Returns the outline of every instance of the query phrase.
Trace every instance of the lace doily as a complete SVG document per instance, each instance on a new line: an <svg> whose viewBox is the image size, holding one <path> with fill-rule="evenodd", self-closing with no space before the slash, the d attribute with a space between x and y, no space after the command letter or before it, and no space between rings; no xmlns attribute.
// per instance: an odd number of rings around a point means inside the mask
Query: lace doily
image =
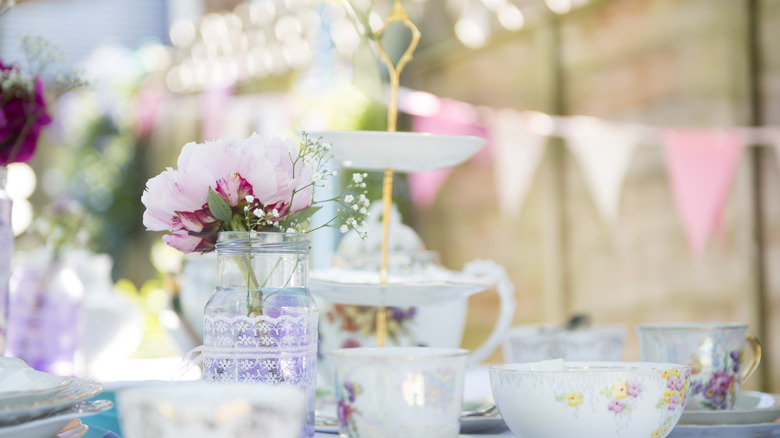
<svg viewBox="0 0 780 438"><path fill-rule="evenodd" d="M316 383L316 357L318 340L317 329L317 313L301 316L284 316L273 318L264 315L251 317L239 316L232 317L212 316L204 316L204 345L201 351L204 368L204 380L213 382L226 381L261 382L271 384L285 383L305 387L313 387Z"/></svg>

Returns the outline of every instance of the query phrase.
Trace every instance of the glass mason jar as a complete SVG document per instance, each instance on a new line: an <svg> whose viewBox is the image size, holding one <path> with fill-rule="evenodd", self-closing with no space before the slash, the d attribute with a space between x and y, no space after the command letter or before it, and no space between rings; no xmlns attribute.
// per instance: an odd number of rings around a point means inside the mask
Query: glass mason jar
<svg viewBox="0 0 780 438"><path fill-rule="evenodd" d="M311 246L309 234L268 232L220 232L217 243L217 277L215 290L205 307L203 349L203 379L212 382L236 381L294 385L306 393L306 420L301 436L310 438L314 433L314 404L315 400L318 310L308 290L308 259Z"/></svg>

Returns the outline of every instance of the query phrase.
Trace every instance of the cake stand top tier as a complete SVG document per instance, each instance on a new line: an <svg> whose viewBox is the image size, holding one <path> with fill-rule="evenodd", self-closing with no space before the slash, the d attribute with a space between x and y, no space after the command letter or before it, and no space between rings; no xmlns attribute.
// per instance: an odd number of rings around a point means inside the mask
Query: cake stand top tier
<svg viewBox="0 0 780 438"><path fill-rule="evenodd" d="M397 172L409 172L433 170L455 166L471 158L487 142L483 138L472 136L443 135L424 133L378 131L323 131L309 133L313 138L321 137L323 141L330 143L335 160L344 167L371 170L391 169Z"/></svg>

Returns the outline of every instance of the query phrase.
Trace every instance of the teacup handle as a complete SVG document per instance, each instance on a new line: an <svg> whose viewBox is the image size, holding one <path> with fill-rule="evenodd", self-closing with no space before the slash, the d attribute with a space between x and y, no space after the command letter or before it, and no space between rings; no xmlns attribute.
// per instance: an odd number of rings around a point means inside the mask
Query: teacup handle
<svg viewBox="0 0 780 438"><path fill-rule="evenodd" d="M490 260L477 259L465 264L463 269L463 273L471 275L483 276L497 280L496 290L499 296L500 302L499 314L495 325L491 333L485 341L477 348L476 348L468 359L467 366L471 367L475 366L491 355L504 339L513 321L516 304L513 286L504 267Z"/></svg>
<svg viewBox="0 0 780 438"><path fill-rule="evenodd" d="M749 335L746 339L752 350L752 354L750 364L742 369L742 382L745 382L754 374L758 367L761 359L762 353L762 349L759 341L757 337Z"/></svg>

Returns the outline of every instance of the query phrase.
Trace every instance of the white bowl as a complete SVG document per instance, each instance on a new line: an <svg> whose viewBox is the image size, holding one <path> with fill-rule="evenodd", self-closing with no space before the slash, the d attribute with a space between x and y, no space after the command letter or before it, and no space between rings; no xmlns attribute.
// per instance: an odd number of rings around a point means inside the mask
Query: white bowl
<svg viewBox="0 0 780 438"><path fill-rule="evenodd" d="M581 438L662 438L669 434L682 415L690 383L690 367L684 365L642 362L567 362L556 360L543 362L492 366L489 371L492 391L501 416L513 433L521 437L544 438L576 437Z"/></svg>
<svg viewBox="0 0 780 438"><path fill-rule="evenodd" d="M624 343L626 336L626 327L619 325L600 324L568 330L561 326L549 324L529 324L512 327L509 331L502 344L502 350L505 362L512 363L533 362L561 358L570 361L618 361L622 359Z"/></svg>
<svg viewBox="0 0 780 438"><path fill-rule="evenodd" d="M303 427L304 411L304 393L293 387L281 385L273 386L257 383L210 383L198 381L173 383L165 385L143 386L122 390L117 393L117 407L124 438L205 438L222 437L241 438L297 438Z"/></svg>

